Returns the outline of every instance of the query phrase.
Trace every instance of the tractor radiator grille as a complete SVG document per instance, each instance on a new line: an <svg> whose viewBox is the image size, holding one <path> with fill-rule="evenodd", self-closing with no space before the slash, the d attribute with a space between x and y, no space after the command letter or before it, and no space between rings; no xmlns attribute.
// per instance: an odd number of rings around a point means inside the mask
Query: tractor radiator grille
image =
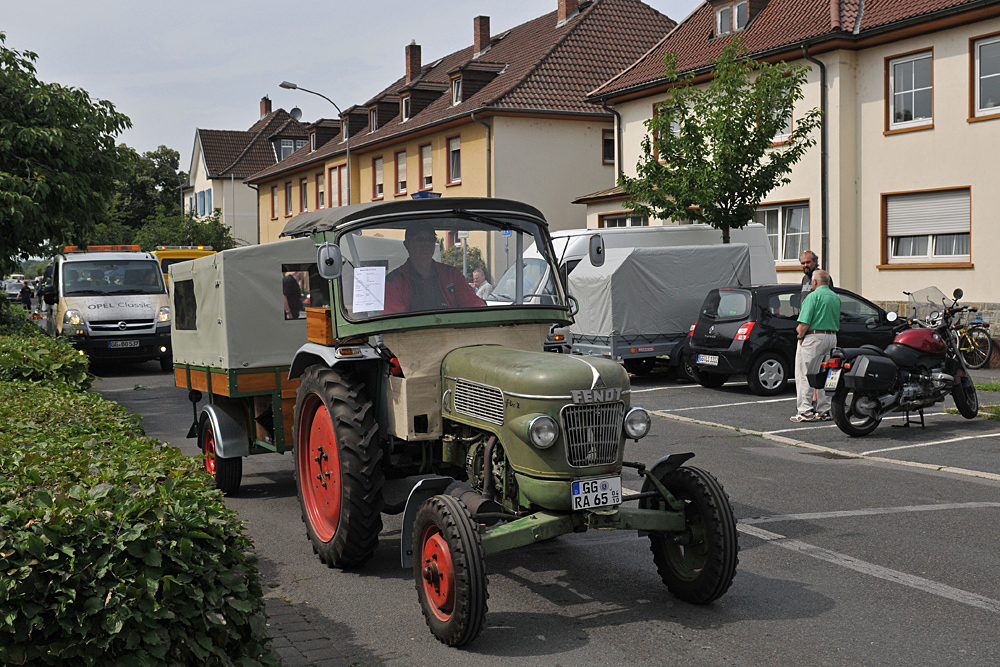
<svg viewBox="0 0 1000 667"><path fill-rule="evenodd" d="M614 463L617 459L624 415L624 402L616 402L590 405L566 405L561 414L567 446L567 459L571 466L579 467Z"/></svg>
<svg viewBox="0 0 1000 667"><path fill-rule="evenodd" d="M454 394L454 405L456 411L483 421L503 426L504 420L504 400L502 392L496 388L473 383L462 379L456 379Z"/></svg>

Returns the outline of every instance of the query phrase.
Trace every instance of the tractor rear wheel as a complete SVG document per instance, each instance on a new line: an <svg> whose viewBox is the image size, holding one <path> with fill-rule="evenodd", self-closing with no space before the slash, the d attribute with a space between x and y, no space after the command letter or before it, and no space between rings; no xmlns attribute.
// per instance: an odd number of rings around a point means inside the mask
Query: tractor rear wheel
<svg viewBox="0 0 1000 667"><path fill-rule="evenodd" d="M664 475L660 480L673 496L683 502L687 528L683 534L650 533L650 544L655 564L663 581L672 594L685 601L696 604L707 604L722 596L729 588L734 578L738 561L738 541L735 518L730 501L721 484L710 473L695 467L682 466Z"/></svg>
<svg viewBox="0 0 1000 667"><path fill-rule="evenodd" d="M382 452L378 442L373 403L365 394L365 386L340 371L320 365L308 367L302 377L297 395L293 433L297 493L308 537L321 561L331 567L347 568L360 566L370 559L378 544L378 536L382 528L381 513L383 502L384 475L381 465Z"/></svg>
<svg viewBox="0 0 1000 667"><path fill-rule="evenodd" d="M487 581L479 533L465 505L459 500L449 495L437 495L425 501L417 512L413 533L413 571L419 601L427 624L433 634L443 643L450 646L462 646L474 640L483 629L487 610Z"/></svg>

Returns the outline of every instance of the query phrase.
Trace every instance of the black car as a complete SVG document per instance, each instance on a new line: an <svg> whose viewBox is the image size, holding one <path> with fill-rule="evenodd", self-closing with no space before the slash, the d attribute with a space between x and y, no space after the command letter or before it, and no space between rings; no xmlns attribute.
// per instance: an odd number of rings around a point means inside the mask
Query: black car
<svg viewBox="0 0 1000 667"><path fill-rule="evenodd" d="M797 340L796 328L801 297L800 284L788 284L737 288L713 289L705 299L697 322L692 326L685 354L695 378L701 385L713 388L721 386L733 375L746 375L751 390L757 395L774 395L784 390L790 378L794 378L794 363ZM887 313L869 301L847 290L834 288L841 301L840 329L837 343L842 347L858 347L864 344L872 344L884 349L895 337L894 327L886 318Z"/></svg>

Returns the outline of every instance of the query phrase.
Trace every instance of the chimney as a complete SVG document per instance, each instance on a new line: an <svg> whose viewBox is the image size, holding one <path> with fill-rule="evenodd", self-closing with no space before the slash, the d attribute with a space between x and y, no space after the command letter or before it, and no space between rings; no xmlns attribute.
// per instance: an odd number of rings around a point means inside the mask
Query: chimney
<svg viewBox="0 0 1000 667"><path fill-rule="evenodd" d="M474 18L474 46L473 53L476 54L482 53L490 44L490 16L478 16Z"/></svg>
<svg viewBox="0 0 1000 667"><path fill-rule="evenodd" d="M562 26L567 20L579 13L579 4L578 0L558 0L557 26Z"/></svg>
<svg viewBox="0 0 1000 667"><path fill-rule="evenodd" d="M405 47L406 73L406 82L409 83L419 76L421 69L421 47L413 39L410 44Z"/></svg>
<svg viewBox="0 0 1000 667"><path fill-rule="evenodd" d="M272 110L271 101L267 96L261 97L260 106L260 113L262 118L270 114Z"/></svg>

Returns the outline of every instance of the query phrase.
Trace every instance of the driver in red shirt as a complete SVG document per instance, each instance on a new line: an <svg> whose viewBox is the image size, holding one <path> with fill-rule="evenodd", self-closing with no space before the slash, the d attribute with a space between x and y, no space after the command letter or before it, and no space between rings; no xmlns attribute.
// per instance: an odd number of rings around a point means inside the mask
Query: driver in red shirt
<svg viewBox="0 0 1000 667"><path fill-rule="evenodd" d="M387 275L383 314L437 310L460 307L475 307L484 306L485 302L477 296L460 270L433 260L433 255L436 245L435 231L432 227L415 224L406 229L404 243L409 255L407 262Z"/></svg>

